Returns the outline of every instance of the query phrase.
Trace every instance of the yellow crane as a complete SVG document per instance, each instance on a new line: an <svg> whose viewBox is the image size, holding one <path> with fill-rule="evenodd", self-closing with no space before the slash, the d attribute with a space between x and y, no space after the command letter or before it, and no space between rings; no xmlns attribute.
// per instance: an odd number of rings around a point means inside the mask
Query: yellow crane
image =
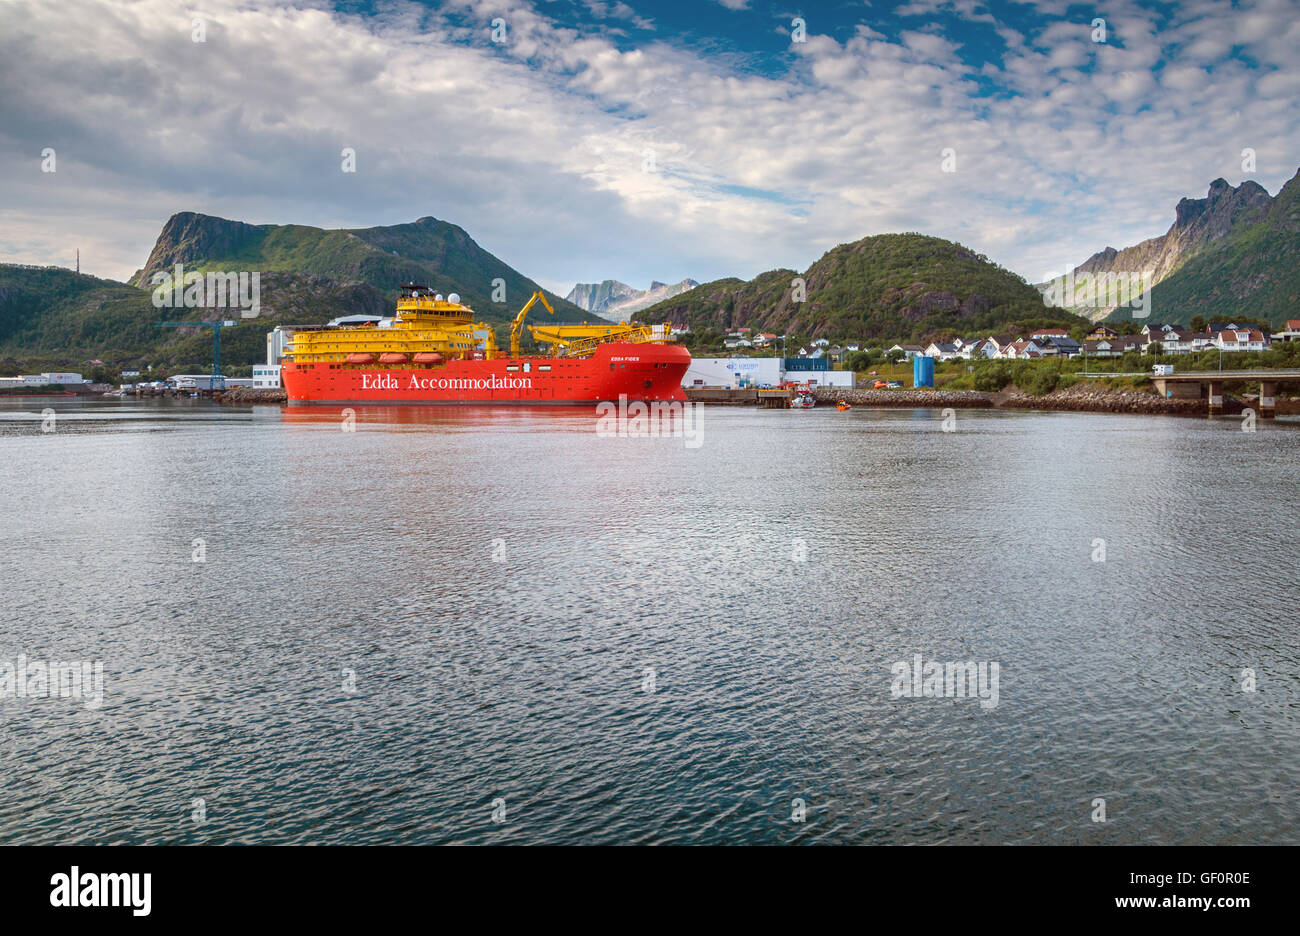
<svg viewBox="0 0 1300 936"><path fill-rule="evenodd" d="M581 356L593 353L600 344L618 341L634 343L666 343L671 340L671 325L666 323L661 325L632 325L625 321L616 324L608 323L599 324L528 326L535 341L556 345L556 353L564 353L570 356Z"/></svg>
<svg viewBox="0 0 1300 936"><path fill-rule="evenodd" d="M536 291L521 309L511 324L510 341L510 352L512 357L519 356L520 333L527 314L533 305L540 300L549 313L554 315L554 309L541 291Z"/></svg>
<svg viewBox="0 0 1300 936"><path fill-rule="evenodd" d="M624 321L619 323L603 322L599 324L592 324L585 322L579 325L553 325L527 326L534 340L540 343L551 344L563 348L580 339L603 337L614 340L631 332L634 328Z"/></svg>

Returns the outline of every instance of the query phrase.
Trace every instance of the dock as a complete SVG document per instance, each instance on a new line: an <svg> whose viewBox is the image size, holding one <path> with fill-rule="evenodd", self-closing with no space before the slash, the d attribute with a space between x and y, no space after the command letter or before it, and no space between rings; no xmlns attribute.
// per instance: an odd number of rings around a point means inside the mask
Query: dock
<svg viewBox="0 0 1300 936"><path fill-rule="evenodd" d="M1224 387L1225 383L1258 382L1260 386L1258 417L1264 419L1273 418L1276 414L1276 399L1278 386L1285 383L1300 384L1300 370L1227 370L1223 371L1192 371L1152 377L1153 384L1161 396L1172 399L1206 399L1209 415L1218 415L1224 413Z"/></svg>
<svg viewBox="0 0 1300 936"><path fill-rule="evenodd" d="M788 408L795 391L787 389L767 389L747 388L739 389L717 388L683 388L688 400L694 402L721 405L758 406L764 408Z"/></svg>

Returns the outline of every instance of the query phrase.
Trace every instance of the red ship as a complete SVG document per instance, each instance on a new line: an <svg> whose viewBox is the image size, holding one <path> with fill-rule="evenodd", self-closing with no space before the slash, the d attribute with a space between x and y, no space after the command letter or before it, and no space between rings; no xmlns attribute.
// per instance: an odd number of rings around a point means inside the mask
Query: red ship
<svg viewBox="0 0 1300 936"><path fill-rule="evenodd" d="M554 346L551 354L520 354L519 337L527 312L538 300L553 312L543 293L536 292L511 323L510 352L498 350L492 326L473 322L474 312L453 293L445 298L422 286L404 286L394 318L358 324L341 324L294 331L280 373L291 404L573 404L625 400L634 401L685 402L681 382L691 360L686 348L669 343L669 327L606 323L531 328L534 339Z"/></svg>

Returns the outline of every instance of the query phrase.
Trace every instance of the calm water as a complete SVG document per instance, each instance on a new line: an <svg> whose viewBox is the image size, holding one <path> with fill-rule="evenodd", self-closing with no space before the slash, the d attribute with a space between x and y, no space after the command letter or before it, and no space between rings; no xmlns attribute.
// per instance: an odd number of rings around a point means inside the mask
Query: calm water
<svg viewBox="0 0 1300 936"><path fill-rule="evenodd" d="M598 438L590 411L360 409L351 433L334 410L224 409L193 402L56 404L55 432L41 433L40 403L0 402L1 659L103 661L105 701L11 697L0 701L0 843L1237 843L1297 841L1300 720L1297 632L1300 425L1284 419L1244 434L1239 421L962 411L952 434L933 411L708 409L698 449L675 439ZM999 663L997 706L973 699L893 698L891 665L923 659ZM1254 670L1257 692L1242 691L1244 669ZM807 821L790 821L799 798Z"/></svg>

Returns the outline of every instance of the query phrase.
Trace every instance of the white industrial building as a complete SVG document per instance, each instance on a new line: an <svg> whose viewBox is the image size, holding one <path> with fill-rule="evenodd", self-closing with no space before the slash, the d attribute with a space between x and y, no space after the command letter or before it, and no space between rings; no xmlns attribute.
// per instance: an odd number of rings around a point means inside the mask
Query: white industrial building
<svg viewBox="0 0 1300 936"><path fill-rule="evenodd" d="M254 365L252 369L252 387L259 389L279 389L281 385L281 366L277 364L268 364L266 365Z"/></svg>
<svg viewBox="0 0 1300 936"><path fill-rule="evenodd" d="M734 357L730 358L692 358L691 363L682 381L682 386L687 388L704 387L729 389L774 388L787 381L818 387L854 388L856 375L851 371L810 370L786 371L782 357Z"/></svg>
<svg viewBox="0 0 1300 936"><path fill-rule="evenodd" d="M785 378L798 383L805 383L812 387L832 387L846 389L853 389L856 385L856 374L852 371L788 371Z"/></svg>
<svg viewBox="0 0 1300 936"><path fill-rule="evenodd" d="M733 358L693 358L682 382L683 387L710 387L730 389L776 387L783 381L782 359L778 357L766 358L737 357Z"/></svg>
<svg viewBox="0 0 1300 936"><path fill-rule="evenodd" d="M169 377L167 383L178 390L222 390L254 386L254 378L238 378L221 376L215 377L209 374L201 375L183 374Z"/></svg>
<svg viewBox="0 0 1300 936"><path fill-rule="evenodd" d="M83 379L81 373L51 372L47 372L37 375L24 375L16 377L0 378L0 387L11 387L27 386L38 387L52 385L79 385L90 382Z"/></svg>

